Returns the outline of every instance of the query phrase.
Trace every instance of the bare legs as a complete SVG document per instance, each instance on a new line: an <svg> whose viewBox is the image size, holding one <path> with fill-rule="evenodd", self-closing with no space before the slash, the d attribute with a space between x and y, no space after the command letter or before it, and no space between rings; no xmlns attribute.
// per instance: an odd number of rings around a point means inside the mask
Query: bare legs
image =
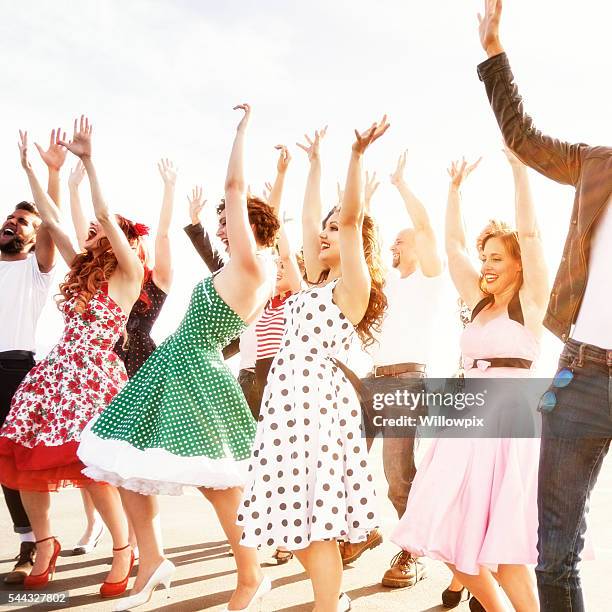
<svg viewBox="0 0 612 612"><path fill-rule="evenodd" d="M244 547L239 544L242 533L242 528L236 525L237 512L242 496L242 489L238 487L222 490L216 490L205 488L200 488L201 492L212 504L222 527L234 553L237 569L237 586L228 604L229 609L239 610L245 608L250 602L263 578L263 574L259 565L256 549Z"/></svg>
<svg viewBox="0 0 612 612"><path fill-rule="evenodd" d="M517 612L533 612L539 610L539 605L536 585L533 574L526 565L503 564L498 566L498 572L494 574L497 580L510 600L514 609Z"/></svg>
<svg viewBox="0 0 612 612"><path fill-rule="evenodd" d="M53 536L50 524L50 494L46 492L20 491L21 498L23 505L31 524L32 530L37 541ZM31 571L33 575L43 573L46 569L53 553L54 546L53 541L50 540L36 545L36 556L34 565Z"/></svg>
<svg viewBox="0 0 612 612"><path fill-rule="evenodd" d="M128 544L128 528L126 518L118 491L115 487L109 485L90 484L86 487L96 509L100 515L111 535L113 548L122 548ZM123 580L128 572L131 556L131 548L113 553L113 560L110 572L105 579L109 582L117 582Z"/></svg>
<svg viewBox="0 0 612 612"><path fill-rule="evenodd" d="M307 548L295 551L294 553L308 574L312 583L315 603L314 612L337 612L341 592L342 574L343 570L342 561L337 542L333 541L320 541L312 542Z"/></svg>
<svg viewBox="0 0 612 612"><path fill-rule="evenodd" d="M514 609L518 612L537 612L539 607L535 583L532 573L526 565L513 565L507 564L498 566L498 572L494 573L482 567L478 576L459 572L454 566L447 564L454 574L454 580L464 585L478 600L488 612L503 612L506 608L501 600L497 583L499 583L510 600Z"/></svg>
<svg viewBox="0 0 612 612"><path fill-rule="evenodd" d="M90 495L85 488L81 488L80 491L82 498L83 507L87 521L85 531L75 546L84 546L93 540L99 532L101 525L101 519L96 510Z"/></svg>
<svg viewBox="0 0 612 612"><path fill-rule="evenodd" d="M87 487L91 499L111 534L113 542L113 547L121 547L127 545L127 525L117 490L113 486L92 484ZM31 523L35 538L39 541L53 536L50 523L50 494L45 492L21 491L21 496L24 507ZM113 555L113 563L106 580L112 582L123 580L128 571L131 551L127 550ZM45 571L53 552L53 542L50 540L37 545L37 554L32 573L36 575Z"/></svg>
<svg viewBox="0 0 612 612"><path fill-rule="evenodd" d="M151 495L143 495L121 488L120 492L124 507L133 526L139 550L138 574L130 594L135 594L141 591L153 573L164 559L159 516L159 508L157 496Z"/></svg>

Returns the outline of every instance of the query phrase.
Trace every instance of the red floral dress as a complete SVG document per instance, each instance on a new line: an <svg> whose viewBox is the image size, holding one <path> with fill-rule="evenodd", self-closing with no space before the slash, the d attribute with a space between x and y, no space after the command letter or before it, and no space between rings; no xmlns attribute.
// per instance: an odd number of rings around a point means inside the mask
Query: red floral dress
<svg viewBox="0 0 612 612"><path fill-rule="evenodd" d="M127 381L125 367L113 349L125 326L127 317L104 290L99 290L92 298L82 315L75 311L75 297L63 303L62 308L65 326L62 338L46 357L31 370L13 396L10 412L0 432L0 482L15 490L54 491L63 486L71 485L80 486L91 481L80 472L84 467L76 455L82 430L89 421L103 410Z"/></svg>

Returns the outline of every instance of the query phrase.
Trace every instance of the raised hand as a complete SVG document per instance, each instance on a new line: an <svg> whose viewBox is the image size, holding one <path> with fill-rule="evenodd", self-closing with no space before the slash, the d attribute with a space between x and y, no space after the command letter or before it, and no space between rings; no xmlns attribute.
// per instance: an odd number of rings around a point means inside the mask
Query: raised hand
<svg viewBox="0 0 612 612"><path fill-rule="evenodd" d="M270 182L266 181L264 184L263 196L265 201L268 202L272 193L273 186Z"/></svg>
<svg viewBox="0 0 612 612"><path fill-rule="evenodd" d="M381 183L376 181L376 172L373 172L371 176L367 170L365 174L364 197L366 206L368 209L372 197Z"/></svg>
<svg viewBox="0 0 612 612"><path fill-rule="evenodd" d="M233 107L233 110L241 110L245 112L237 127L237 131L244 131L246 128L250 119L251 111L251 106L246 103L242 103L244 104L237 105Z"/></svg>
<svg viewBox="0 0 612 612"><path fill-rule="evenodd" d="M302 149L307 153L309 161L312 162L320 159L320 155L319 150L321 140L325 137L327 130L327 125L323 129L315 131L314 140L312 140L307 134L303 134L308 144L295 143Z"/></svg>
<svg viewBox="0 0 612 612"><path fill-rule="evenodd" d="M393 185L397 187L403 183L404 183L404 174L406 163L407 155L407 151L404 151L399 157L395 171L390 175L390 180Z"/></svg>
<svg viewBox="0 0 612 612"><path fill-rule="evenodd" d="M344 196L344 190L343 190L339 181L337 181L337 197L338 201L337 206L341 206Z"/></svg>
<svg viewBox="0 0 612 612"><path fill-rule="evenodd" d="M477 161L470 165L467 162L463 156L462 161L453 161L447 171L447 172L451 178L451 186L456 189L459 189L462 185L464 181L480 163L483 157L480 157Z"/></svg>
<svg viewBox="0 0 612 612"><path fill-rule="evenodd" d="M18 143L20 154L20 159L22 167L26 170L30 170L32 168L28 158L27 149L28 144L27 131L19 130L20 141Z"/></svg>
<svg viewBox="0 0 612 612"><path fill-rule="evenodd" d="M81 114L80 121L75 118L74 125L73 136L71 142L66 142L60 139L57 143L65 147L76 156L82 159L91 157L91 137L93 125L89 123L88 118Z"/></svg>
<svg viewBox="0 0 612 612"><path fill-rule="evenodd" d="M201 221L201 213L207 201L203 199L203 190L201 186L195 186L192 190L191 198L188 194L187 198L189 203L189 212L192 224L193 225L198 225Z"/></svg>
<svg viewBox="0 0 612 612"><path fill-rule="evenodd" d="M355 130L356 139L352 147L353 151L362 155L368 147L376 140L382 136L386 132L390 125L385 114L379 123L373 123L370 128L369 128L360 134L358 130Z"/></svg>
<svg viewBox="0 0 612 612"><path fill-rule="evenodd" d="M287 169L292 158L288 149L285 145L280 144L275 146L275 150L276 149L280 151L279 158L277 164L277 173L285 173Z"/></svg>
<svg viewBox="0 0 612 612"><path fill-rule="evenodd" d="M65 147L61 144L61 141L66 139L66 133L62 133L60 127L57 130L53 129L50 136L50 141L48 149L45 151L38 143L34 143L42 159L47 166L51 170L59 171L65 160L67 152Z"/></svg>
<svg viewBox="0 0 612 612"><path fill-rule="evenodd" d="M502 9L502 0L484 0L485 4L485 11L484 18L479 12L477 16L479 24L479 33L481 44L489 58L504 51L499 38L499 27Z"/></svg>
<svg viewBox="0 0 612 612"><path fill-rule="evenodd" d="M167 158L162 158L158 163L158 169L163 181L165 185L175 186L178 170L178 168Z"/></svg>
<svg viewBox="0 0 612 612"><path fill-rule="evenodd" d="M79 186L85 174L85 167L80 159L76 166L71 171L68 179L68 183L69 187L75 188Z"/></svg>

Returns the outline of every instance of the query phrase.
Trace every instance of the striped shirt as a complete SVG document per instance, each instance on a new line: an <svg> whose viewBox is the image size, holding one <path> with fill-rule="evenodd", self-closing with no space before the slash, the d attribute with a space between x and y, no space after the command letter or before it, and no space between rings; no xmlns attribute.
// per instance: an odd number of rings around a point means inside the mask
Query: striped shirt
<svg viewBox="0 0 612 612"><path fill-rule="evenodd" d="M286 299L291 295L291 291L282 295L276 296L268 301L261 316L257 322L256 326L257 344L257 360L274 357L280 348L281 341L285 328L285 320L284 307Z"/></svg>

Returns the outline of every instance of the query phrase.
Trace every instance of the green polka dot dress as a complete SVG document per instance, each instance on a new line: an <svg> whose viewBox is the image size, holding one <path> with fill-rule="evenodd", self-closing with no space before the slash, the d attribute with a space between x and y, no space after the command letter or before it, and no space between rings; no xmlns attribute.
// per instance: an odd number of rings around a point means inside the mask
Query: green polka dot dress
<svg viewBox="0 0 612 612"><path fill-rule="evenodd" d="M187 312L178 330L157 348L136 374L97 419L89 423L83 433L78 453L86 468L83 472L91 478L145 494L181 494L184 486L196 486L220 489L243 485L256 427L241 389L223 360L221 349L245 330L246 324L219 296L213 284L213 276L196 285Z"/></svg>

